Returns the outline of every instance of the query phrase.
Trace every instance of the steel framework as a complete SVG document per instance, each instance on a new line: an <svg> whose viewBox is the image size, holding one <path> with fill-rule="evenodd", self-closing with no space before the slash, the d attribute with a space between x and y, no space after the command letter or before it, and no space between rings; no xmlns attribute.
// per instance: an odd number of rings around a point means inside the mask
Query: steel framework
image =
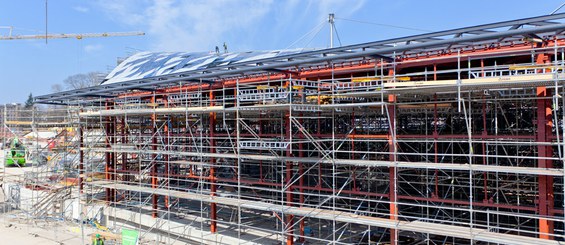
<svg viewBox="0 0 565 245"><path fill-rule="evenodd" d="M565 123L564 71L565 64L564 13L497 23L364 44L308 52L270 59L264 59L112 84L37 97L36 102L80 106L79 185L88 202L104 200L110 226L133 225L148 234L166 234L162 239L169 244L181 238L206 243L285 243L304 242L341 244L389 242L393 244L423 243L434 244L454 243L555 244L565 241L564 143Z"/></svg>

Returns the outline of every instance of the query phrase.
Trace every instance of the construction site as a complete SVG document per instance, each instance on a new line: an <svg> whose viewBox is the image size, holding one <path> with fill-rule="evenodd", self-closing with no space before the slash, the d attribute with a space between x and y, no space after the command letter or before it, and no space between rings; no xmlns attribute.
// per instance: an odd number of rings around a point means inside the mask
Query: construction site
<svg viewBox="0 0 565 245"><path fill-rule="evenodd" d="M34 108L5 104L1 114L4 157L2 180L3 198L3 223L17 223L25 227L71 227L77 243L54 240L62 244L88 244L94 234L101 234L108 244L538 244L565 244L565 85L565 12L344 46L327 48L215 53L176 52L139 52L120 62L98 86L36 96ZM135 243L125 243L126 230Z"/></svg>

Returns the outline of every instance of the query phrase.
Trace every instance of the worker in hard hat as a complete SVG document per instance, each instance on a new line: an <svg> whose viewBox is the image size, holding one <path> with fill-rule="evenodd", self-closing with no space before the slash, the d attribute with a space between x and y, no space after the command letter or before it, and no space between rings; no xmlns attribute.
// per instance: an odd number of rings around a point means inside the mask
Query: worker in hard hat
<svg viewBox="0 0 565 245"><path fill-rule="evenodd" d="M102 239L100 234L96 234L96 237L92 244L93 245L104 245L104 240Z"/></svg>

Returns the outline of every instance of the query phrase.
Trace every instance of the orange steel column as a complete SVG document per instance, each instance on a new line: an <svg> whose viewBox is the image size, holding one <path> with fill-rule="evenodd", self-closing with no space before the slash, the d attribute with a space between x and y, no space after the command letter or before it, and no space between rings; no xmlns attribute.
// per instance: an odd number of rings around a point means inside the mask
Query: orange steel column
<svg viewBox="0 0 565 245"><path fill-rule="evenodd" d="M388 101L391 105L387 105L388 109L389 118L390 122L389 121L390 126L388 136L389 161L395 161L395 148L396 146L393 140L393 136L396 132L396 114L395 109L394 102L396 102L396 95L389 95ZM398 213L396 201L397 197L396 188L397 183L396 180L396 167L389 167L389 198L390 219L395 220L396 222ZM390 229L390 245L396 245L398 238L398 233L396 229ZM391 69L389 71L389 76L394 75L395 70Z"/></svg>
<svg viewBox="0 0 565 245"><path fill-rule="evenodd" d="M209 115L209 138L210 146L209 153L215 153L215 133L214 133L216 122L216 113L212 111ZM209 174L210 180L210 195L214 197L216 193L215 174L215 158L211 157L210 160L210 170ZM210 227L210 231L213 233L217 232L217 222L216 224L217 216L217 208L216 203L211 202L210 207L210 220L211 218ZM214 106L214 95L213 90L210 90L209 96L210 98L210 106Z"/></svg>
<svg viewBox="0 0 565 245"><path fill-rule="evenodd" d="M537 98L537 129L536 142L551 142L550 137L552 133L552 118L551 99L545 98L550 96L546 87L537 87ZM540 216L547 216L552 214L551 211L554 205L553 184L553 177L541 175L538 178L538 189L539 193L538 202L538 212ZM549 158L553 156L553 150L551 146L545 145L537 145L538 155L538 168L552 168L552 160L543 158ZM539 237L543 239L553 239L554 227L553 221L541 218L539 220Z"/></svg>

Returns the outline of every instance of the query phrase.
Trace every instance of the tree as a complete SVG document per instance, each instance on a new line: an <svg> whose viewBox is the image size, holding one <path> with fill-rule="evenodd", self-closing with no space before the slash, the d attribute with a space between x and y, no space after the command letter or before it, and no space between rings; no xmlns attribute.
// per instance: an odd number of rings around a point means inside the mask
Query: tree
<svg viewBox="0 0 565 245"><path fill-rule="evenodd" d="M58 83L57 84L53 84L51 87L52 92L55 93L62 92L64 90L62 85Z"/></svg>
<svg viewBox="0 0 565 245"><path fill-rule="evenodd" d="M99 72L90 72L85 74L78 74L72 75L63 80L62 84L57 83L52 85L51 89L53 93L60 92L66 90L80 89L99 85L102 81L104 77L104 74Z"/></svg>
<svg viewBox="0 0 565 245"><path fill-rule="evenodd" d="M89 72L91 73L83 74L78 74L67 77L63 82L64 86L68 89L79 89L98 85L101 83L102 79L102 74L97 72Z"/></svg>
<svg viewBox="0 0 565 245"><path fill-rule="evenodd" d="M32 93L30 93L27 100L26 99L25 106L24 104L25 109L29 109L33 107L34 103Z"/></svg>

